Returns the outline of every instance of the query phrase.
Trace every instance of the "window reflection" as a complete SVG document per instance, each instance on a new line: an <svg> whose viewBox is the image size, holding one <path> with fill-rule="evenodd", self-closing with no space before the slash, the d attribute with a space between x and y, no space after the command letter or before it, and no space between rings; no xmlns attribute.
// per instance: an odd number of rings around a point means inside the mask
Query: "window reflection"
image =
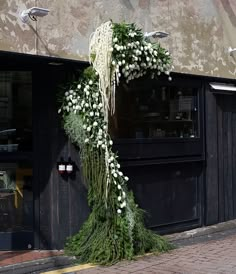
<svg viewBox="0 0 236 274"><path fill-rule="evenodd" d="M198 94L197 89L193 88L180 87L176 86L138 86L121 88L117 93L116 106L116 112L114 117L111 117L111 123L110 131L112 136L118 138L195 138L199 136L198 125Z"/></svg>
<svg viewBox="0 0 236 274"><path fill-rule="evenodd" d="M28 151L32 151L32 77L31 72L5 72L1 71L0 74L0 152Z"/></svg>
<svg viewBox="0 0 236 274"><path fill-rule="evenodd" d="M0 164L0 232L10 232L32 230L33 228L33 199L32 176L32 168L30 164L22 162L18 163L6 163Z"/></svg>

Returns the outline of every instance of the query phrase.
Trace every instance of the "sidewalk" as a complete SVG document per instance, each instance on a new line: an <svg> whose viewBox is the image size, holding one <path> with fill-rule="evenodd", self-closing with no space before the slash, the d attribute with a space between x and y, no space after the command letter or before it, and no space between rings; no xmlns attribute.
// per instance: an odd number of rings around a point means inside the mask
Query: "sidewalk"
<svg viewBox="0 0 236 274"><path fill-rule="evenodd" d="M236 273L236 219L235 220L223 223L212 226L200 228L184 232L165 236L178 248L168 253L157 256L151 255L141 257L134 261L127 262L125 261L107 268L88 265L73 266L67 267L73 263L73 258L63 256L63 251L31 251L9 252L0 252L0 273L9 274L38 273L42 273L54 269L59 269L48 273L52 274L67 273L93 273L111 273L135 273L139 274L154 273ZM229 266L225 270L224 259ZM214 272L217 268L223 270L220 272ZM204 272L200 266L205 267ZM68 268L60 270L63 266ZM230 272L231 270L235 272Z"/></svg>

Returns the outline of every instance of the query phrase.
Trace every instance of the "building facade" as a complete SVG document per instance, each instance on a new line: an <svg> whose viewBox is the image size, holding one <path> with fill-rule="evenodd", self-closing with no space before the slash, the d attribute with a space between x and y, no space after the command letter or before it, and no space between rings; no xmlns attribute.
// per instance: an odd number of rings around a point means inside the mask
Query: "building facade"
<svg viewBox="0 0 236 274"><path fill-rule="evenodd" d="M123 170L130 178L129 187L134 191L137 201L147 212L147 226L161 233L168 233L216 223L236 218L236 174L234 170L236 158L235 144L236 136L236 87L236 52L229 52L229 48L236 48L236 3L232 0L201 0L197 1L143 0L64 1L60 0L8 0L0 3L0 171L0 249L61 249L67 237L78 231L89 213L85 188L80 168L79 152L67 139L61 126L60 118L57 113L57 94L60 85L73 78L79 76L81 70L88 65L88 47L90 35L100 24L110 19L116 22L134 22L145 32L162 29L171 35L159 42L170 51L174 61L173 81L169 82L164 76L157 80L140 79L127 86L120 86L115 116L111 120L111 134L115 142L114 149L118 152ZM23 23L20 17L22 11L35 6L51 10L48 15ZM74 172L70 174L59 174L57 165L64 162L73 164Z"/></svg>

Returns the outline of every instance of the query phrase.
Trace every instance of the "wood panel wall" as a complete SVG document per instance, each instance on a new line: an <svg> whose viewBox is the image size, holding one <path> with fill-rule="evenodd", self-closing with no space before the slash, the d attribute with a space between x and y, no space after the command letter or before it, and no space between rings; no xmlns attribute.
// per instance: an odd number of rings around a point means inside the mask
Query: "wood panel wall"
<svg viewBox="0 0 236 274"><path fill-rule="evenodd" d="M206 178L206 224L208 225L229 220L236 218L236 151L236 95L229 95L215 94L207 90L206 93L206 143L207 155Z"/></svg>

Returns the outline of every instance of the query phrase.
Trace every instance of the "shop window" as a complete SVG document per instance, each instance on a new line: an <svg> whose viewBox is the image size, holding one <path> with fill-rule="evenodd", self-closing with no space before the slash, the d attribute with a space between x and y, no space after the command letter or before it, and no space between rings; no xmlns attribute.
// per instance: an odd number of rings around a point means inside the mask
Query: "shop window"
<svg viewBox="0 0 236 274"><path fill-rule="evenodd" d="M0 163L0 232L15 232L23 230L33 230L33 200L32 177L32 168L30 163L22 162L18 162L14 163Z"/></svg>
<svg viewBox="0 0 236 274"><path fill-rule="evenodd" d="M177 85L156 85L153 83L141 84L136 83L130 87L124 86L117 91L116 102L116 113L111 119L111 123L110 131L112 136L116 138L132 138L136 139L149 138L195 138L199 137L198 114L198 89L189 87L181 87Z"/></svg>
<svg viewBox="0 0 236 274"><path fill-rule="evenodd" d="M0 152L17 152L15 151L27 152L32 151L32 79L31 72L17 71L1 71L0 74Z"/></svg>

